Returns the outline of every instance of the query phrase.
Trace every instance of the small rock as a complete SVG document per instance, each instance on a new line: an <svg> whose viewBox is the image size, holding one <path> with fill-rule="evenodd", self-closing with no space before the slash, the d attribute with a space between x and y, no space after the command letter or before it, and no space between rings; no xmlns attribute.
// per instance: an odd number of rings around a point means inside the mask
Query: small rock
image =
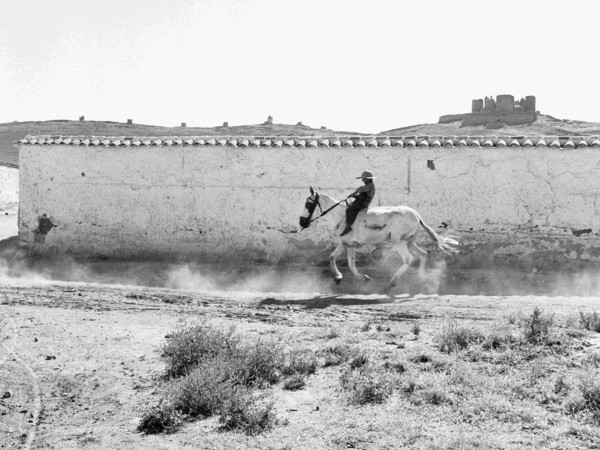
<svg viewBox="0 0 600 450"><path fill-rule="evenodd" d="M52 355L46 355L45 359L48 360L52 360L56 359L56 356Z"/></svg>
<svg viewBox="0 0 600 450"><path fill-rule="evenodd" d="M38 338L36 337L35 336L33 341L35 342L38 342Z"/></svg>
<svg viewBox="0 0 600 450"><path fill-rule="evenodd" d="M20 411L21 414L25 414L29 411L27 409L23 409L21 410Z"/></svg>
<svg viewBox="0 0 600 450"><path fill-rule="evenodd" d="M12 396L12 392L10 391L5 391L2 396L2 399L9 398Z"/></svg>
<svg viewBox="0 0 600 450"><path fill-rule="evenodd" d="M319 411L320 410L320 406L318 405L316 405L314 409L315 411Z"/></svg>

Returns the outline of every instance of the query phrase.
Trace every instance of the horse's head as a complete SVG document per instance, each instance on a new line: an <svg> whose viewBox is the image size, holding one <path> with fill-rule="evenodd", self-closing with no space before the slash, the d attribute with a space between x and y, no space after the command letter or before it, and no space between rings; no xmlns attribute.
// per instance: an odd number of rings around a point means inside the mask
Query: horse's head
<svg viewBox="0 0 600 450"><path fill-rule="evenodd" d="M319 193L310 186L310 191L311 195L306 199L303 211L299 221L301 228L304 229L310 225L313 214L316 208L319 204Z"/></svg>

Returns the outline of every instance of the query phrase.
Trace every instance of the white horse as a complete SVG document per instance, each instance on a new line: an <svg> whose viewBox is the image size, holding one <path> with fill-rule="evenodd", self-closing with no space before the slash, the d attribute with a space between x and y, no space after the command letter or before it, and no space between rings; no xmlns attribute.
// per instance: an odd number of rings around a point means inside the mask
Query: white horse
<svg viewBox="0 0 600 450"><path fill-rule="evenodd" d="M421 225L435 241L442 252L450 255L458 253L458 241L452 236L440 236L431 228L425 224L418 212L407 206L387 206L373 207L360 211L352 227L352 231L343 236L339 236L345 225L346 200L338 201L324 194L315 191L311 185L310 190L311 195L306 199L304 210L300 218L300 225L303 229L308 227L312 221L324 216L333 228L334 241L337 245L334 251L329 257L334 279L338 284L342 279L342 275L338 269L336 262L338 257L346 250L348 254L348 266L356 278L368 280L368 275L359 273L356 268L355 261L355 249L364 245L372 245L387 242L391 242L393 250L399 254L402 260L402 264L389 281L393 286L410 265L415 257L419 259L419 279L425 279L425 265L427 253L414 242L418 231ZM317 206L320 211L319 216L312 218Z"/></svg>

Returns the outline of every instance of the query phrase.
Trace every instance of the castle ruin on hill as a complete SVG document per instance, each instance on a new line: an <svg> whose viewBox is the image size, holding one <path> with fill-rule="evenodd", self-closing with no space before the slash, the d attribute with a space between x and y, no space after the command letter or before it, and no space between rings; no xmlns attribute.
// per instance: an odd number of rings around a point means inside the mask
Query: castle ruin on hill
<svg viewBox="0 0 600 450"><path fill-rule="evenodd" d="M520 125L532 123L536 120L536 100L535 96L527 96L516 102L513 95L498 95L495 100L492 96L482 99L476 99L472 100L472 109L471 113L445 115L440 116L438 123L442 124L462 121L461 127L470 126L484 126L491 129L499 129L506 125Z"/></svg>

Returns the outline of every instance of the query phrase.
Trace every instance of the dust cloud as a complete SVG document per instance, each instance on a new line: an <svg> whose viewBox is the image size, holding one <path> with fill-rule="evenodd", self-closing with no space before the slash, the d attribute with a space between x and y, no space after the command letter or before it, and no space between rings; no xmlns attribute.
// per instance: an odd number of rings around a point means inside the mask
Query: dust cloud
<svg viewBox="0 0 600 450"><path fill-rule="evenodd" d="M177 263L161 261L87 260L82 261L68 256L62 256L54 258L28 257L18 252L0 252L0 283L13 286L32 286L63 282L164 288L193 291L204 293L240 292L281 293L293 292L312 293L330 293L332 282L328 272L321 267L310 266L278 267L259 265L188 263Z"/></svg>
<svg viewBox="0 0 600 450"><path fill-rule="evenodd" d="M192 262L179 263L155 261L90 260L82 261L66 256L54 258L37 258L24 256L14 246L0 247L0 284L15 286L30 286L52 284L62 282L164 288L211 294L234 292L248 292L266 294L302 293L307 294L383 294L498 295L502 296L521 295L600 297L600 266L591 264L562 265L560 269L537 271L530 268L508 267L466 268L456 267L451 260L432 258L427 262L425 279L419 279L417 265L410 267L395 287L390 287L389 280L399 265L399 261L393 257L374 258L370 261L359 261L356 266L372 278L368 282L356 280L347 268L344 258L338 264L345 278L339 285L334 283L327 264L320 265L302 264L282 266L196 263Z"/></svg>

